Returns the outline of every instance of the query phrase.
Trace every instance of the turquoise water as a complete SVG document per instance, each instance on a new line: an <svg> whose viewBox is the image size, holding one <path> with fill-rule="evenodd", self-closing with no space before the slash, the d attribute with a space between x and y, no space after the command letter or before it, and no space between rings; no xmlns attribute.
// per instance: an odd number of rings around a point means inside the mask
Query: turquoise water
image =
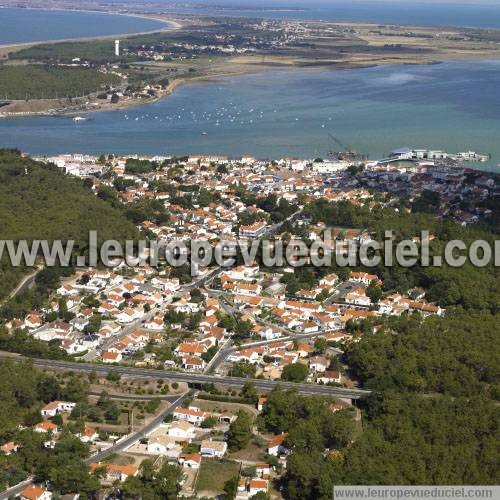
<svg viewBox="0 0 500 500"><path fill-rule="evenodd" d="M490 168L500 171L496 166L500 161L500 61L462 62L423 66L396 66L338 71L315 71L279 72L228 78L208 83L194 83L178 88L173 94L156 103L124 110L91 114L91 121L74 124L71 117L0 119L0 146L15 147L34 154L53 154L62 152L180 154L222 154L233 155L252 154L264 158L291 156L305 157L324 156L329 150L337 147L328 136L329 132L348 145L377 158L400 146L440 148L453 152L472 150L493 155Z"/></svg>
<svg viewBox="0 0 500 500"><path fill-rule="evenodd" d="M0 45L49 40L60 40L70 38L75 38L127 34L155 30L165 28L165 23L151 19L136 17L102 13L88 12L38 10L15 8L0 8Z"/></svg>

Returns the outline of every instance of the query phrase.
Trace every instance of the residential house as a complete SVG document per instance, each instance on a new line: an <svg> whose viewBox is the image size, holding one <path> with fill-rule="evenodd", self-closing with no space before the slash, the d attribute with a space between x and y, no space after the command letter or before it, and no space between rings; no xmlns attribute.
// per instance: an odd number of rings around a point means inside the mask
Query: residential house
<svg viewBox="0 0 500 500"><path fill-rule="evenodd" d="M222 458L227 450L227 443L224 441L216 441L208 439L201 442L200 452L202 456L211 457L217 457Z"/></svg>
<svg viewBox="0 0 500 500"><path fill-rule="evenodd" d="M121 361L122 359L122 354L117 352L113 352L105 351L106 352L102 352L101 357L102 362L105 363L117 363Z"/></svg>
<svg viewBox="0 0 500 500"><path fill-rule="evenodd" d="M101 463L91 463L90 466L91 471L102 468L106 471L106 475L105 479L109 482L113 482L117 480L121 482L125 481L129 477L133 477L137 476L139 472L138 468L132 465L124 465Z"/></svg>
<svg viewBox="0 0 500 500"><path fill-rule="evenodd" d="M195 428L192 424L185 420L181 420L179 421L175 421L171 423L167 432L169 437L173 438L178 441L189 442L196 437Z"/></svg>
<svg viewBox="0 0 500 500"><path fill-rule="evenodd" d="M40 433L46 433L51 432L56 435L59 431L58 426L52 422L48 421L44 421L37 424L33 427L34 431Z"/></svg>
<svg viewBox="0 0 500 500"><path fill-rule="evenodd" d="M41 416L49 418L56 416L54 415L64 412L71 412L75 408L76 404L72 402L58 401L54 401L45 405L41 410Z"/></svg>
<svg viewBox="0 0 500 500"><path fill-rule="evenodd" d="M309 366L310 370L316 373L320 373L326 371L329 365L329 364L328 360L324 357L320 356L315 356L309 359Z"/></svg>
<svg viewBox="0 0 500 500"><path fill-rule="evenodd" d="M178 420L183 420L188 422L194 425L200 425L206 418L210 416L210 414L206 412L202 411L199 408L193 407L186 408L178 407L174 410L173 417Z"/></svg>
<svg viewBox="0 0 500 500"><path fill-rule="evenodd" d="M77 434L76 433L77 437L79 437L82 442L87 443L92 443L96 441L99 437L99 435L96 430L96 429L90 426L86 425L85 424L83 431Z"/></svg>
<svg viewBox="0 0 500 500"><path fill-rule="evenodd" d="M195 469L199 469L201 464L201 454L199 453L195 453L191 454L184 454L179 457L178 462L183 467Z"/></svg>
<svg viewBox="0 0 500 500"><path fill-rule="evenodd" d="M316 381L318 383L326 384L331 383L341 383L341 373L338 371L327 371L329 370L322 372L317 376Z"/></svg>
<svg viewBox="0 0 500 500"><path fill-rule="evenodd" d="M39 486L34 484L30 484L21 492L20 496L21 500L52 500L52 493L47 490L41 486Z"/></svg>
<svg viewBox="0 0 500 500"><path fill-rule="evenodd" d="M251 479L249 485L249 493L250 497L254 496L260 492L267 493L268 491L268 481L264 479Z"/></svg>
<svg viewBox="0 0 500 500"><path fill-rule="evenodd" d="M270 439L267 446L267 452L269 455L276 456L286 454L290 451L284 446L284 442L288 434L286 432L281 434L277 435Z"/></svg>

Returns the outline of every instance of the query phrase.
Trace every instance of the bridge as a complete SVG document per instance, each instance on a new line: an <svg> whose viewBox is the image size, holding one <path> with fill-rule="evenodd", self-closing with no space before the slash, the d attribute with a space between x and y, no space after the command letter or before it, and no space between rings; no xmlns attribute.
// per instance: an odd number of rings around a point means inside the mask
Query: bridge
<svg viewBox="0 0 500 500"><path fill-rule="evenodd" d="M9 359L17 362L31 360L35 366L40 368L77 371L89 373L93 371L103 374L114 372L127 377L149 379L160 379L187 383L191 387L199 387L206 384L213 384L241 388L248 382L252 382L258 390L270 391L277 386L287 389L293 388L303 395L316 396L328 396L348 400L355 400L368 397L372 391L357 389L351 389L326 385L295 383L278 380L271 380L210 375L202 373L189 373L142 368L133 368L125 366L96 364L67 361L42 359L34 359L21 356L14 356L2 353L0 359Z"/></svg>

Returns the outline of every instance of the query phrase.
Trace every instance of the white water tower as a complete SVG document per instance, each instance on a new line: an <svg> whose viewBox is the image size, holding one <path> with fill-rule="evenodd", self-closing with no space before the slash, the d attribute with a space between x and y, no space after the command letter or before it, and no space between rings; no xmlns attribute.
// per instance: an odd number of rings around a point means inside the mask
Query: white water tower
<svg viewBox="0 0 500 500"><path fill-rule="evenodd" d="M119 40L115 40L115 56L119 56L120 54L120 42Z"/></svg>

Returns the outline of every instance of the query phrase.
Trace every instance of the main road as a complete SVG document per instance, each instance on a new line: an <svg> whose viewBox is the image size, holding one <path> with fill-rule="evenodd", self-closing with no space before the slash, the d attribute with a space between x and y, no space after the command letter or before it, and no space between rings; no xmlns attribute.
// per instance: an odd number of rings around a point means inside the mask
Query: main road
<svg viewBox="0 0 500 500"><path fill-rule="evenodd" d="M84 461L87 464L100 462L111 455L125 450L144 436L150 433L162 423L167 415L173 414L175 408L182 404L182 402L196 394L196 390L191 390L180 396L146 425L118 441L110 447L91 455L88 459ZM0 500L6 500L19 495L28 485L33 483L33 478L30 478L0 493Z"/></svg>
<svg viewBox="0 0 500 500"><path fill-rule="evenodd" d="M361 399L370 395L371 391L358 389L353 389L324 385L294 383L277 380L254 379L193 373L188 373L150 369L125 367L126 366L83 363L57 360L33 359L0 352L0 357L16 361L31 360L35 366L47 369L55 369L77 371L89 373L93 371L106 374L112 372L133 378L152 379L159 379L177 381L197 386L208 384L216 384L241 388L249 381L253 382L258 389L269 391L279 385L284 389L296 388L301 394L315 396L330 396L345 399Z"/></svg>

